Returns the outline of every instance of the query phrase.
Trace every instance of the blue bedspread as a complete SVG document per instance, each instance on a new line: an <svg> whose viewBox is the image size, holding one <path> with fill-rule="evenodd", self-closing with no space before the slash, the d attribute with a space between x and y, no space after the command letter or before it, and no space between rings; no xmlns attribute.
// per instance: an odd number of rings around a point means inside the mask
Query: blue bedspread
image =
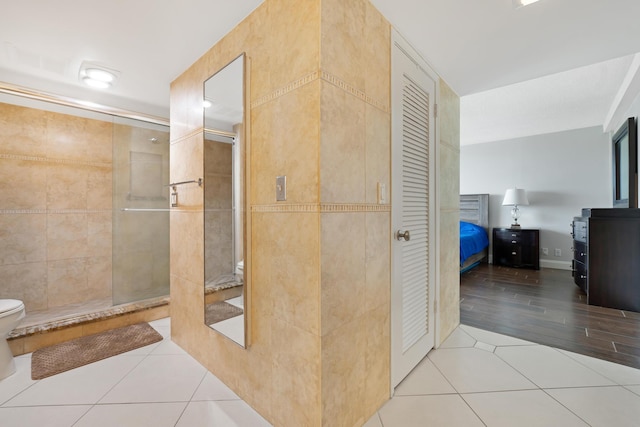
<svg viewBox="0 0 640 427"><path fill-rule="evenodd" d="M460 264L462 265L466 259L472 255L481 251L489 245L489 240L486 231L481 227L471 223L460 221Z"/></svg>

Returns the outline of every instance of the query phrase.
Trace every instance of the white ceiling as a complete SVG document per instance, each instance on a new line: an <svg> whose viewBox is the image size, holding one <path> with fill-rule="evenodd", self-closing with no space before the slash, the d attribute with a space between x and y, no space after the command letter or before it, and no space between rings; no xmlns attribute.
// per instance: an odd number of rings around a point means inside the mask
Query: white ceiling
<svg viewBox="0 0 640 427"><path fill-rule="evenodd" d="M613 81L623 79L631 60L621 59L600 67L578 70L575 78L566 74L520 85L515 84L640 52L640 0L543 0L530 6L514 10L511 0L370 0L462 98L461 105L463 143L470 141L468 135L482 135L485 140L512 137L503 129L513 125L518 133L556 128L543 126L548 117L565 124L564 115L576 115L578 107L597 103L599 114L610 107L600 105L612 101L618 88ZM260 4L263 0L134 0L97 1L47 0L12 1L1 0L3 5L0 20L0 81L122 108L163 116L168 116L169 83ZM78 67L83 60L99 62L122 73L117 85L108 93L87 89L78 80ZM555 104L555 114L537 114L521 111L522 105L534 107L536 103L540 112ZM530 131L523 122L516 126L507 113L529 120ZM494 109L482 108L484 96L495 105ZM594 75L604 83L592 91ZM500 129L501 135L490 136L490 129ZM491 126L486 125L489 117L496 123ZM528 96L525 101L518 101L518 96Z"/></svg>
<svg viewBox="0 0 640 427"><path fill-rule="evenodd" d="M461 145L496 141L603 125L615 101L616 96L633 61L633 55L619 58L566 71L466 96L461 98Z"/></svg>

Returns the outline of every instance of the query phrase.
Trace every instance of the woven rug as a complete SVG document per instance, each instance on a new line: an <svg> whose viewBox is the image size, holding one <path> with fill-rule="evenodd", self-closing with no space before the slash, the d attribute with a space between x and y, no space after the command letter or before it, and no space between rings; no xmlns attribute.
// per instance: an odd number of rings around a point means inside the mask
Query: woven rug
<svg viewBox="0 0 640 427"><path fill-rule="evenodd" d="M243 314L243 309L228 303L224 301L218 301L220 302L215 302L206 306L205 315L205 323L209 325Z"/></svg>
<svg viewBox="0 0 640 427"><path fill-rule="evenodd" d="M32 380L38 380L116 355L163 340L162 336L147 323L139 323L134 325L118 328L64 342L37 350L32 355Z"/></svg>

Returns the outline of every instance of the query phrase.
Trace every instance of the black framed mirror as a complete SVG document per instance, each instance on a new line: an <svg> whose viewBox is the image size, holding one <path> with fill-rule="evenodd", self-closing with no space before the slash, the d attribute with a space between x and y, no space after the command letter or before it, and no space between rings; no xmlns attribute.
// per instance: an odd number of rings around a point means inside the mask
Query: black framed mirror
<svg viewBox="0 0 640 427"><path fill-rule="evenodd" d="M612 164L613 204L614 208L638 208L638 199L637 192L638 188L637 181L637 126L635 118L628 118L612 138Z"/></svg>

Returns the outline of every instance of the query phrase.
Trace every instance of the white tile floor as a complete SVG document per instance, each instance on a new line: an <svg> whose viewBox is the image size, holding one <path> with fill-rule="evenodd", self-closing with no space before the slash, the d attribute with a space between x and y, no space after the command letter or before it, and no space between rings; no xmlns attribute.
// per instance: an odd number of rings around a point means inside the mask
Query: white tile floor
<svg viewBox="0 0 640 427"><path fill-rule="evenodd" d="M149 323L166 338L158 343L38 381L31 380L31 355L16 357L17 373L0 382L0 427L33 427L38 426L63 427L108 427L219 426L223 427L266 426L270 425L232 391L179 347L170 340L170 319L163 319Z"/></svg>
<svg viewBox="0 0 640 427"><path fill-rule="evenodd" d="M388 402L366 423L364 427L463 426L512 427L548 426L640 427L640 370L532 343L462 325L447 340L440 348L431 352L396 389L395 396Z"/></svg>
<svg viewBox="0 0 640 427"><path fill-rule="evenodd" d="M388 402L366 423L366 427L459 426L522 426L640 426L640 370L534 344L461 325L438 350L432 351L396 390L396 396ZM166 338L162 342L39 381L30 380L30 354L16 358L18 373L0 382L0 425L4 427L23 426L127 427L198 426L245 427L270 425L227 387L169 339L170 319L163 319L150 324Z"/></svg>

